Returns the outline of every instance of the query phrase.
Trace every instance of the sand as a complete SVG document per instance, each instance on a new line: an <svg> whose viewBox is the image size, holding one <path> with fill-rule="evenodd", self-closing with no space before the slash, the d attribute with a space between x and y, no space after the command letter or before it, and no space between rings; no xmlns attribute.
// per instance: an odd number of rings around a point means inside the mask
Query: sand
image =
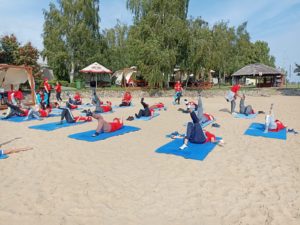
<svg viewBox="0 0 300 225"><path fill-rule="evenodd" d="M45 132L29 129L28 126L57 120L59 118L49 118L44 121L32 121L24 123L14 123L0 120L0 143L18 136L23 138L5 146L10 147L33 146L34 150L11 155L8 159L0 160L0 225L54 225L58 224L65 225L121 225L210 225L222 224L226 225L239 224L259 225L263 224L278 225L300 225L300 135L288 134L287 141L246 136L244 132L252 122L263 122L264 114L252 120L235 119L228 113L229 105L222 97L203 98L205 111L214 115L221 127L216 129L210 126L206 129L218 136L222 136L226 143L224 147L217 146L203 161L190 160L175 156L155 153L157 148L170 141L165 135L174 131L185 132L184 123L190 120L189 115L177 111L178 106L173 106L170 98L145 98L147 103L164 102L169 110L160 112L160 116L150 121L126 121L125 124L140 127L140 131L92 143L74 140L66 137L71 134L92 129L97 125L95 121L81 125L57 130L52 132ZM275 115L289 127L300 131L300 97L282 96L278 95L269 97L247 97L246 102L258 110L268 111L270 103L274 102ZM127 117L137 111L140 107L138 99L134 99L134 108L118 109L115 113L105 115L106 120L111 120L115 117ZM116 104L121 100L113 98L112 102Z"/></svg>

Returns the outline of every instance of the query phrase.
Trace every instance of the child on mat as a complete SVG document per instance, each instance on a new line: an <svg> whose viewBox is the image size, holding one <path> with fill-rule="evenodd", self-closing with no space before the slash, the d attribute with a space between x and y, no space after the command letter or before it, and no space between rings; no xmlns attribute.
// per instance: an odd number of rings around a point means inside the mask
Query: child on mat
<svg viewBox="0 0 300 225"><path fill-rule="evenodd" d="M197 144L202 144L207 142L211 142L216 143L221 145L225 143L224 142L223 140L216 140L216 136L211 133L207 131L203 131L203 130L199 122L200 122L196 114L193 110L190 110L190 115L192 119L193 122L189 122L187 126L186 136L184 137L184 141L183 145L179 148L182 150L188 147L188 142L189 142ZM171 137L174 138L181 138L183 137L173 136Z"/></svg>
<svg viewBox="0 0 300 225"><path fill-rule="evenodd" d="M82 104L82 100L81 96L79 92L76 92L74 96L75 105L81 105Z"/></svg>
<svg viewBox="0 0 300 225"><path fill-rule="evenodd" d="M231 114L233 114L236 106L236 98L241 96L238 94L238 90L239 91L241 86L239 84L235 84L237 85L232 86L230 90L227 94L225 98L226 98L227 101L231 103Z"/></svg>
<svg viewBox="0 0 300 225"><path fill-rule="evenodd" d="M121 122L119 118L115 118L114 117L113 122L109 122L105 121L103 117L100 114L92 113L90 111L86 114L90 116L91 116L98 121L97 127L95 133L91 136L95 137L99 135L101 133L106 132L104 133L112 132L116 131L122 128L123 126L123 122Z"/></svg>
<svg viewBox="0 0 300 225"><path fill-rule="evenodd" d="M245 95L244 93L241 97L240 102L240 109L239 113L241 114L245 114L247 116L250 114L254 114L254 111L251 105L249 105L245 106Z"/></svg>
<svg viewBox="0 0 300 225"><path fill-rule="evenodd" d="M130 92L125 92L123 97L122 102L119 106L121 107L126 106L130 106L131 104L132 97Z"/></svg>
<svg viewBox="0 0 300 225"><path fill-rule="evenodd" d="M281 121L277 120L275 120L273 109L273 103L272 103L270 108L269 113L270 114L266 115L265 124L265 128L264 133L268 133L269 131L273 132L277 132L285 128L285 127Z"/></svg>

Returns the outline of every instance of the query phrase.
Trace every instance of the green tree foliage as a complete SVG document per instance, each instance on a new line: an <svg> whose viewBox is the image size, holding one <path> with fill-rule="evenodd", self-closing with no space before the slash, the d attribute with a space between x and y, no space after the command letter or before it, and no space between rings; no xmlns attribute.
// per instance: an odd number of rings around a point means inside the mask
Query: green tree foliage
<svg viewBox="0 0 300 225"><path fill-rule="evenodd" d="M7 35L0 38L0 63L10 64L15 65L27 65L32 67L34 73L39 71L39 67L37 61L38 61L39 53L37 48L33 47L31 43L29 42L23 45L23 46L18 42L16 37L12 34L11 35Z"/></svg>
<svg viewBox="0 0 300 225"><path fill-rule="evenodd" d="M19 52L18 50L20 46L20 43L18 42L16 37L12 34L10 35L6 35L0 38L0 63L12 64L16 65L19 57Z"/></svg>
<svg viewBox="0 0 300 225"><path fill-rule="evenodd" d="M71 82L72 82L74 75L80 69L95 60L99 54L96 49L100 46L99 23L99 0L58 0L57 7L54 3L50 3L49 7L49 11L44 10L44 17L45 19L43 36L44 38L44 46L43 57L48 59L48 64L54 69L55 75L64 79L69 72Z"/></svg>

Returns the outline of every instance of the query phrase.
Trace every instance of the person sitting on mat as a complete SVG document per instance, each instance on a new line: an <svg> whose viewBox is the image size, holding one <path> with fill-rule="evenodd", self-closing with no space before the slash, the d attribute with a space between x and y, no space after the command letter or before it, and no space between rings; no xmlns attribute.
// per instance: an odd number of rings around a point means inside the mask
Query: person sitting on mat
<svg viewBox="0 0 300 225"><path fill-rule="evenodd" d="M48 117L51 111L51 108L49 107L45 109L45 110L41 108L37 105L35 105L35 108L33 108L29 109L29 110L28 114L24 120L28 120L30 118L35 118L39 120L42 120L41 117Z"/></svg>
<svg viewBox="0 0 300 225"><path fill-rule="evenodd" d="M6 113L6 116L1 119L8 119L14 116L17 116L24 117L28 115L29 110L24 108L20 108L22 107L18 105L14 105L12 104L7 102L8 109Z"/></svg>
<svg viewBox="0 0 300 225"><path fill-rule="evenodd" d="M112 103L109 101L107 101L106 104L103 104L103 102L101 102L99 98L96 93L97 92L94 92L92 98L92 104L96 106L96 108L94 112L95 113L101 113L108 112L112 111L112 105L111 107Z"/></svg>
<svg viewBox="0 0 300 225"><path fill-rule="evenodd" d="M79 92L76 92L73 98L74 98L75 104L76 105L81 105L82 103L82 98Z"/></svg>
<svg viewBox="0 0 300 225"><path fill-rule="evenodd" d="M9 154L17 153L23 151L25 151L33 149L32 147L26 147L24 148L13 148L7 149L3 150L5 149L0 149L0 159L4 157L3 156L6 158L5 156Z"/></svg>
<svg viewBox="0 0 300 225"><path fill-rule="evenodd" d="M79 93L76 93L74 97L70 94L68 92L67 96L69 97L68 99L68 103L72 104L70 105L74 105L78 106L76 105L81 105L82 101L80 96ZM75 97L76 95L76 99Z"/></svg>
<svg viewBox="0 0 300 225"><path fill-rule="evenodd" d="M186 136L184 138L184 142L182 146L179 148L182 150L188 147L188 142L189 142L197 144L202 144L208 142L216 143L218 144L222 144L225 142L222 140L216 140L216 139L215 135L207 131L204 131L199 123L200 121L195 113L196 112L190 109L190 115L192 119L193 122L189 122L187 126ZM183 137L173 136L171 137L174 138L181 138Z"/></svg>
<svg viewBox="0 0 300 225"><path fill-rule="evenodd" d="M266 115L265 122L265 128L264 133L268 133L269 131L273 132L277 132L285 128L285 127L281 121L277 120L275 120L273 109L273 103L272 103L270 108L269 113L270 114Z"/></svg>
<svg viewBox="0 0 300 225"><path fill-rule="evenodd" d="M144 117L148 117L153 116L154 112L154 110L149 108L149 105L148 104L144 102L144 98L141 98L141 103L144 109L140 109L138 114L135 114L136 119L137 118Z"/></svg>
<svg viewBox="0 0 300 225"><path fill-rule="evenodd" d="M130 106L131 104L132 97L130 92L125 92L123 96L122 102L119 106L121 107L126 106Z"/></svg>
<svg viewBox="0 0 300 225"><path fill-rule="evenodd" d="M87 115L91 116L98 121L97 127L95 133L91 136L95 137L99 135L100 133L104 133L113 132L118 130L122 128L123 126L123 122L121 122L119 118L115 118L114 117L113 122L108 122L104 120L103 116L99 114L93 113L89 111L87 114Z"/></svg>
<svg viewBox="0 0 300 225"><path fill-rule="evenodd" d="M68 108L63 108L57 107L62 110L61 115L61 119L59 123L57 124L59 125L63 124L63 120L65 119L67 123L75 123L79 121L88 122L92 121L92 120L91 116L73 116L73 115L70 109Z"/></svg>
<svg viewBox="0 0 300 225"><path fill-rule="evenodd" d="M251 105L249 105L245 106L245 95L244 93L241 97L240 102L240 109L239 113L241 114L245 114L247 116L250 114L254 114L254 111Z"/></svg>

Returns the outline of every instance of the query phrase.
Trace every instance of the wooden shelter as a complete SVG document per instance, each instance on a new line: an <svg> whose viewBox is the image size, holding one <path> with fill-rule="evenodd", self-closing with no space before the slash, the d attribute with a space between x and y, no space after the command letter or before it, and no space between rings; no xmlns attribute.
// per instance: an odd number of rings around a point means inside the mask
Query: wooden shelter
<svg viewBox="0 0 300 225"><path fill-rule="evenodd" d="M244 67L237 71L231 75L233 79L233 83L245 83L247 77L248 78L254 79L257 81L255 82L257 87L279 87L283 85L284 83L284 74L280 71L272 67L262 64L257 64L259 63L255 64L251 64Z"/></svg>
<svg viewBox="0 0 300 225"><path fill-rule="evenodd" d="M0 64L0 93L3 97L7 96L8 92L11 91L16 90L19 88L20 84L22 84L28 81L31 89L31 100L30 100L24 103L30 105L35 103L35 83L34 78L32 74L32 68L29 66L19 66L4 64ZM0 102L0 107L2 108L6 108L1 104L5 102L1 101L3 102Z"/></svg>

